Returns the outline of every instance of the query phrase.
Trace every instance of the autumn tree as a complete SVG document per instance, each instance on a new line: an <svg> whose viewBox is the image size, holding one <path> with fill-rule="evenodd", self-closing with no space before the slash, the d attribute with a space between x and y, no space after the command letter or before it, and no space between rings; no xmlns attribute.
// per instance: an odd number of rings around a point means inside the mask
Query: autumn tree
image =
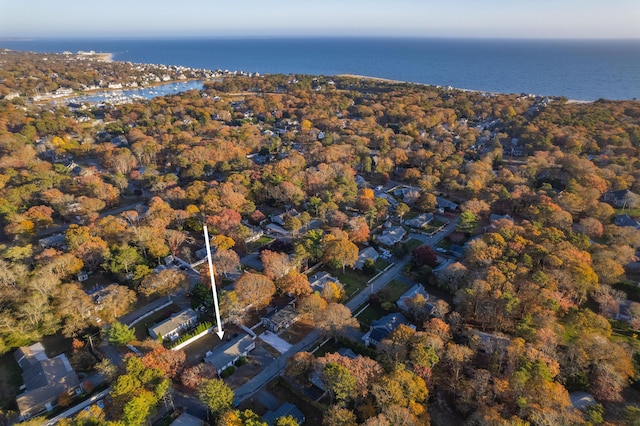
<svg viewBox="0 0 640 426"><path fill-rule="evenodd" d="M346 225L350 241L357 244L366 242L369 238L370 234L370 230L365 218L361 216L357 216L348 220Z"/></svg>
<svg viewBox="0 0 640 426"><path fill-rule="evenodd" d="M333 399L339 401L344 401L352 395L355 389L356 383L356 379L347 368L335 363L327 363L323 370L323 379Z"/></svg>
<svg viewBox="0 0 640 426"><path fill-rule="evenodd" d="M230 387L221 380L219 379L210 379L205 381L197 393L198 397L216 417L220 417L223 412L231 408L233 403L234 394Z"/></svg>
<svg viewBox="0 0 640 426"><path fill-rule="evenodd" d="M183 385L191 390L195 390L200 388L203 382L217 377L217 371L213 365L202 362L190 368L184 369L180 376L180 380Z"/></svg>
<svg viewBox="0 0 640 426"><path fill-rule="evenodd" d="M180 373L185 362L186 358L184 351L180 350L169 350L165 348L160 344L156 344L154 348L149 352L146 353L141 359L145 367L152 369L157 369L161 371L165 377L174 378Z"/></svg>
<svg viewBox="0 0 640 426"><path fill-rule="evenodd" d="M264 274L270 279L276 281L288 274L293 268L290 257L286 254L265 249L261 251L261 258L264 270Z"/></svg>
<svg viewBox="0 0 640 426"><path fill-rule="evenodd" d="M276 288L272 280L262 274L250 273L245 273L237 280L234 286L235 291L238 297L239 302L244 306L251 305L257 309L265 306L269 304L275 292Z"/></svg>
<svg viewBox="0 0 640 426"><path fill-rule="evenodd" d="M412 257L415 263L419 267L426 265L433 267L438 264L437 253L429 246L424 245L417 248L412 251Z"/></svg>
<svg viewBox="0 0 640 426"><path fill-rule="evenodd" d="M324 252L324 260L342 268L344 273L345 268L347 265L353 267L358 258L359 251L357 246L347 239L334 239L326 242Z"/></svg>
<svg viewBox="0 0 640 426"><path fill-rule="evenodd" d="M212 257L212 261L214 265L217 272L222 273L226 278L231 273L237 271L240 264L240 260L238 255L235 251L227 249L219 249Z"/></svg>
<svg viewBox="0 0 640 426"><path fill-rule="evenodd" d="M296 297L308 295L312 293L312 289L309 282L307 275L306 275L294 270L288 272L285 276L276 281L276 286L281 293L290 294Z"/></svg>
<svg viewBox="0 0 640 426"><path fill-rule="evenodd" d="M138 289L139 292L145 296L148 297L154 294L161 296L163 296L174 293L178 288L185 288L189 285L186 276L180 271L172 268L170 269L165 269L159 272L149 275L143 279Z"/></svg>
<svg viewBox="0 0 640 426"><path fill-rule="evenodd" d="M358 327L358 323L357 319L353 318L350 309L341 304L333 302L328 304L324 310L315 312L315 322L316 326L323 335L328 338L332 337L337 340L338 337L346 334L349 327L355 328Z"/></svg>

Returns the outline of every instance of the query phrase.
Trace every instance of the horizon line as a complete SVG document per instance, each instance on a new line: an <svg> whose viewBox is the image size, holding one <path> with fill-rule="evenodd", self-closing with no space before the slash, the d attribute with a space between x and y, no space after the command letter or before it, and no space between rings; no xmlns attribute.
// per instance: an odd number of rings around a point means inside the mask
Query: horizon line
<svg viewBox="0 0 640 426"><path fill-rule="evenodd" d="M291 40L298 39L394 39L417 40L497 40L506 41L510 40L519 41L640 41L640 37L549 37L511 36L507 37L499 36L448 36L426 35L177 35L137 36L133 35L121 36L95 35L97 36L47 36L25 37L0 36L0 42L5 41L17 42L62 40L67 41L98 40L212 40L282 40L287 39Z"/></svg>

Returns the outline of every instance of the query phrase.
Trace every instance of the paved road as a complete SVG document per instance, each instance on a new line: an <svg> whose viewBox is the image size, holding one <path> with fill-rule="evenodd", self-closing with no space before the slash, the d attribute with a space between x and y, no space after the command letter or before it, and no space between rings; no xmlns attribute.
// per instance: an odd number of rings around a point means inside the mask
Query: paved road
<svg viewBox="0 0 640 426"><path fill-rule="evenodd" d="M309 350L317 344L320 337L317 331L314 330L301 341L280 357L275 361L264 367L262 371L253 378L235 390L235 401L238 403L252 396L276 376L282 373L286 365L286 359L298 352ZM373 292L378 292L397 276L401 273L403 269L410 260L410 256L406 256L392 267L372 281L368 289L365 289L345 304L353 312L368 301L369 295ZM420 234L411 234L411 238L418 239L424 243L432 246L436 244L454 230L459 219L455 218L440 231L432 236Z"/></svg>

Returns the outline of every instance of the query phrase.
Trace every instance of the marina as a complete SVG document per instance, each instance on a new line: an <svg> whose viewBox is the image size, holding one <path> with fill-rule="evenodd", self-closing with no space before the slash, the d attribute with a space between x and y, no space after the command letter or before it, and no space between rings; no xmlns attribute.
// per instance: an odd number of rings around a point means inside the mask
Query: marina
<svg viewBox="0 0 640 426"><path fill-rule="evenodd" d="M201 90L204 85L204 80L189 80L191 81L170 82L148 87L139 88L108 90L101 90L70 98L59 99L54 102L59 103L74 103L81 104L85 103L94 104L108 103L113 105L120 104L129 103L140 100L148 100L157 97L193 90Z"/></svg>

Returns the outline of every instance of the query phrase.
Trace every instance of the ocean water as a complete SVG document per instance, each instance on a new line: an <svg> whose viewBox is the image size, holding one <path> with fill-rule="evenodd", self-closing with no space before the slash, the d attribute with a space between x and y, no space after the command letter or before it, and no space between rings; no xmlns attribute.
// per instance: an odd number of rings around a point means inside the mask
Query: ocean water
<svg viewBox="0 0 640 426"><path fill-rule="evenodd" d="M0 41L0 48L41 52L54 52L88 50L113 53L115 60L135 62L186 66L196 68L240 70L249 72L322 75L353 74L385 78L396 80L500 93L528 93L551 96L564 96L570 99L591 100L602 98L616 100L640 98L640 40L519 40L328 38L312 38L290 39L264 38L257 39L90 40L54 40Z"/></svg>

